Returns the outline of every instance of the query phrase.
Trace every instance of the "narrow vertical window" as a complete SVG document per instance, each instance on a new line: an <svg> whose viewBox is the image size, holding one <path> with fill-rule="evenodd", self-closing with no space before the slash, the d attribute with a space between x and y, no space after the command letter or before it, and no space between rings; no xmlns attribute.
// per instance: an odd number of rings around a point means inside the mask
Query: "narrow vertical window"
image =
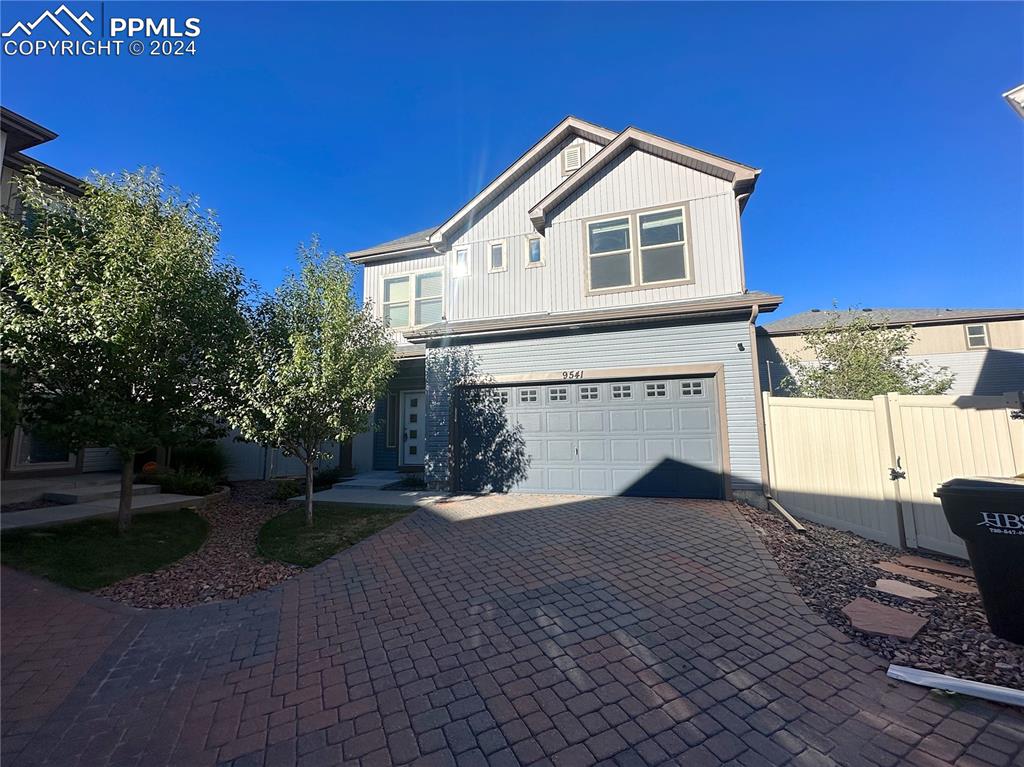
<svg viewBox="0 0 1024 767"><path fill-rule="evenodd" d="M532 236L527 238L526 249L526 267L543 265L543 249L541 237Z"/></svg>
<svg viewBox="0 0 1024 767"><path fill-rule="evenodd" d="M455 250L454 259L453 276L458 277L466 276L470 273L469 256L469 248L459 248Z"/></svg>
<svg viewBox="0 0 1024 767"><path fill-rule="evenodd" d="M489 244L489 272L500 272L506 270L505 253L505 240L494 241Z"/></svg>

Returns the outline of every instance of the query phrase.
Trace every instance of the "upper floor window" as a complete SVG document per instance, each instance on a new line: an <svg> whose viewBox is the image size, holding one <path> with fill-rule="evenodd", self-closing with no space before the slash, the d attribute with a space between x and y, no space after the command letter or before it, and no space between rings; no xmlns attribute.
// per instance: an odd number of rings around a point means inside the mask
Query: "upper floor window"
<svg viewBox="0 0 1024 767"><path fill-rule="evenodd" d="M651 283L685 279L686 273L683 210L679 208L638 215L638 227L640 247L641 282Z"/></svg>
<svg viewBox="0 0 1024 767"><path fill-rule="evenodd" d="M544 260L543 245L542 239L538 236L528 236L526 242L526 266L529 267L542 265Z"/></svg>
<svg viewBox="0 0 1024 767"><path fill-rule="evenodd" d="M391 328L400 328L433 324L441 321L443 317L443 271L432 271L384 279L383 289L383 316Z"/></svg>
<svg viewBox="0 0 1024 767"><path fill-rule="evenodd" d="M988 348L989 342L987 332L987 326L984 324L966 325L967 348Z"/></svg>
<svg viewBox="0 0 1024 767"><path fill-rule="evenodd" d="M622 289L689 280L686 247L685 209L681 206L660 210L641 212L588 222L585 233L588 261L588 290L595 291Z"/></svg>
<svg viewBox="0 0 1024 767"><path fill-rule="evenodd" d="M470 273L469 248L457 248L454 253L453 277L459 277L467 276Z"/></svg>
<svg viewBox="0 0 1024 767"><path fill-rule="evenodd" d="M489 272L498 272L506 270L505 251L505 240L492 241L489 245Z"/></svg>
<svg viewBox="0 0 1024 767"><path fill-rule="evenodd" d="M615 219L593 222L587 226L590 285L591 291L632 285L632 267L630 221L628 216Z"/></svg>

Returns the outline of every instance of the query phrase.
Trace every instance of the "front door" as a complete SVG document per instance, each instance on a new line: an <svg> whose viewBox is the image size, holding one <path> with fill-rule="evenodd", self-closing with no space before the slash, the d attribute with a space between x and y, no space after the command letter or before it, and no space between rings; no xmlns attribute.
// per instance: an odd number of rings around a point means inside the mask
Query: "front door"
<svg viewBox="0 0 1024 767"><path fill-rule="evenodd" d="M424 391L408 391L402 393L402 465L424 465L424 440Z"/></svg>

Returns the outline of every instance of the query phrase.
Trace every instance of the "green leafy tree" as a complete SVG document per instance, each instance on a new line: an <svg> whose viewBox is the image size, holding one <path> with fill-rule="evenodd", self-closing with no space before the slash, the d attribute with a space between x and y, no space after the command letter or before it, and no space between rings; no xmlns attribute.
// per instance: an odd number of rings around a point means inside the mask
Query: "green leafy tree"
<svg viewBox="0 0 1024 767"><path fill-rule="evenodd" d="M240 341L246 337L245 301L249 288L238 268L215 259L220 232L211 212L200 210L197 201L166 187L160 172L142 170L113 176L95 175L77 199L45 185L32 173L18 183L24 215L1 221L0 330L3 334L2 364L18 374L20 422L73 449L93 444L114 446L122 463L118 526L123 533L130 525L135 454L169 441L217 436L216 415L225 411L233 393L230 377Z"/></svg>
<svg viewBox="0 0 1024 767"><path fill-rule="evenodd" d="M829 312L824 325L805 334L806 351L810 352L811 359L803 359L806 355L784 354L790 373L782 382L782 387L796 396L835 399L869 399L874 396L889 393L912 394L943 394L951 388L954 378L945 367L935 369L924 363L912 361L907 354L917 335L911 326L891 327L885 319L870 318L851 309L844 315L834 308Z"/></svg>
<svg viewBox="0 0 1024 767"><path fill-rule="evenodd" d="M341 442L364 430L377 399L384 394L394 370L394 340L383 321L373 316L370 306L359 307L353 294L354 268L347 259L333 253L323 254L315 237L309 247L299 245L299 273L290 273L272 296L267 297L256 311L247 352L236 371L236 384L241 403L230 419L245 439L282 449L287 455L298 457L305 465L306 523L313 525L313 476L318 461L332 457L325 449L327 442Z"/></svg>

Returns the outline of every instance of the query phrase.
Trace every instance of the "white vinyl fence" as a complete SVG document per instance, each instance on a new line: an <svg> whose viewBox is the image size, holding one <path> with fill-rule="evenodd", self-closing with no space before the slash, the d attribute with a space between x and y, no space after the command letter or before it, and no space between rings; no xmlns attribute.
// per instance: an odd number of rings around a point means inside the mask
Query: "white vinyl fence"
<svg viewBox="0 0 1024 767"><path fill-rule="evenodd" d="M867 400L838 400L778 397L764 393L764 414L771 494L792 515L897 546L927 549L957 556L967 556L962 541L951 533L934 492L941 483L956 476L1010 477L1024 472L1024 417L1021 391L997 396L912 396L891 394Z"/></svg>

